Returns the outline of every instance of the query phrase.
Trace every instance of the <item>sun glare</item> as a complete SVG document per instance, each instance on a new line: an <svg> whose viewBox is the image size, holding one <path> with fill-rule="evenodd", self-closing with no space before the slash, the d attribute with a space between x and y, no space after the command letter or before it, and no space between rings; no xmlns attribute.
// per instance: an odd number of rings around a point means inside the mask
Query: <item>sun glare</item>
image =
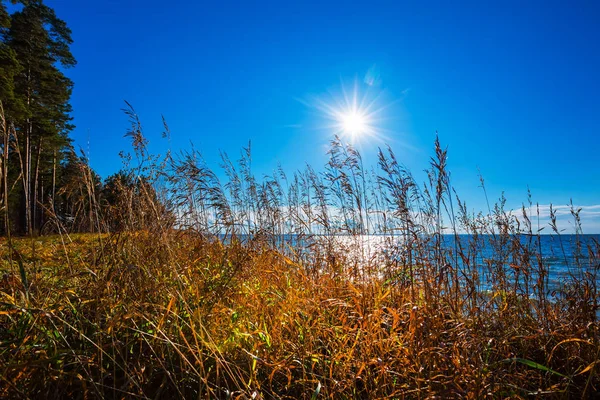
<svg viewBox="0 0 600 400"><path fill-rule="evenodd" d="M373 89L365 88L362 94L357 81L348 92L342 83L341 93L330 93L331 97L328 101L322 98L316 100L315 106L323 113L328 122L324 127L329 132L344 138L350 142L355 143L384 139L382 136L382 112L385 107L381 105L379 100L380 92L374 93Z"/></svg>
<svg viewBox="0 0 600 400"><path fill-rule="evenodd" d="M343 130L347 133L354 137L363 133L367 131L368 127L368 120L363 114L356 110L351 111L346 113L342 113L340 117L340 122L343 126Z"/></svg>

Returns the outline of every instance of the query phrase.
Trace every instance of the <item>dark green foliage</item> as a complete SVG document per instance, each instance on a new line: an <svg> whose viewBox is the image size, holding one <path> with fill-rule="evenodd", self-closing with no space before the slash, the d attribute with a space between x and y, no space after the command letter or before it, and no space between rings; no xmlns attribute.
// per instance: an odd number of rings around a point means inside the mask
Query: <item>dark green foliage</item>
<svg viewBox="0 0 600 400"><path fill-rule="evenodd" d="M4 110L10 107L16 108L16 100L14 94L14 77L19 71L19 63L17 62L15 52L5 43L6 39L5 39L11 25L10 17L5 8L3 3L0 1L0 101L2 101Z"/></svg>
<svg viewBox="0 0 600 400"><path fill-rule="evenodd" d="M1 1L0 3L0 29L4 30L5 29L10 26L10 17L3 3Z"/></svg>
<svg viewBox="0 0 600 400"><path fill-rule="evenodd" d="M73 86L72 81L64 75L61 69L73 67L76 62L69 48L72 42L71 33L65 22L58 18L52 9L39 0L19 1L21 7L10 16L3 5L0 9L1 42L0 47L0 98L8 128L4 135L9 136L3 151L9 155L8 171L2 179L8 179L11 190L7 203L9 216L13 230L19 233L38 233L45 221L46 211L55 200L56 186L61 170L60 166L70 142L68 134L73 128L72 124L70 98Z"/></svg>
<svg viewBox="0 0 600 400"><path fill-rule="evenodd" d="M121 171L108 177L104 182L100 195L100 201L102 214L104 218L104 227L111 232L118 232L128 229L144 229L146 226L145 220L153 217L147 213L151 208L151 204L158 204L153 186L149 183L147 178L141 177L136 177L131 173Z"/></svg>

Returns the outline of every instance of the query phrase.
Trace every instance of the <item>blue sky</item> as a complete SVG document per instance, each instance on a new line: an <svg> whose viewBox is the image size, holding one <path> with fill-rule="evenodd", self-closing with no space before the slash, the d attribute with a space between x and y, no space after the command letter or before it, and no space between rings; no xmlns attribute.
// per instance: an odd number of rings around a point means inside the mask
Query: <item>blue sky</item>
<svg viewBox="0 0 600 400"><path fill-rule="evenodd" d="M119 151L129 146L123 135L129 125L122 111L125 99L133 104L141 118L154 152L187 148L191 140L212 166L218 167L220 149L235 157L251 139L257 175L271 173L279 161L288 172L301 167L307 162L318 168L326 162L325 148L332 135L323 114L314 104L339 100L342 89L357 86L369 99L378 96L378 105L386 106L375 123L402 162L423 179L422 170L428 166L436 130L449 151L449 165L455 187L471 209L482 210L485 200L479 187L478 168L484 177L491 201L505 193L510 208L527 201L527 187L531 189L534 202L585 205L584 231L600 233L600 184L600 73L600 4L596 2L374 2L229 2L129 0L115 1L46 0L73 30L73 52L79 64L67 74L76 82L72 100L76 129L73 134L76 144L89 151L92 166L104 177L120 169ZM368 164L374 164L374 152L385 140L365 138L358 143ZM161 140L161 114L166 117L172 132L171 144ZM368 71L377 78L371 87L363 82Z"/></svg>

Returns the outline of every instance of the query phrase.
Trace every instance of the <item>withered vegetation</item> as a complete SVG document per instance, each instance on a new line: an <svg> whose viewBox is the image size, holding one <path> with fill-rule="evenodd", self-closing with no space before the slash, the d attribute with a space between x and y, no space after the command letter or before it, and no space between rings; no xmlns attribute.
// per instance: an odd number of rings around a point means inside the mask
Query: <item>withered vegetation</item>
<svg viewBox="0 0 600 400"><path fill-rule="evenodd" d="M69 218L60 217L49 207L42 237L2 238L0 289L0 398L220 398L243 399L391 398L586 397L600 390L598 295L599 242L582 235L578 208L571 208L579 246L563 280L554 284L541 243L538 208L529 200L518 213L504 208L503 198L486 213L473 215L452 189L445 151L437 140L426 183L419 184L388 148L380 151L377 168L366 169L358 152L337 138L331 143L330 160L322 173L309 167L288 177L282 170L260 180L253 176L249 146L236 163L223 153L221 175L208 168L197 150L160 157L150 154L136 114L131 108L133 150L122 172L102 187L81 158L79 175L63 190L72 213ZM383 244L376 252L364 241L375 236ZM558 241L563 240L552 209L551 226Z"/></svg>

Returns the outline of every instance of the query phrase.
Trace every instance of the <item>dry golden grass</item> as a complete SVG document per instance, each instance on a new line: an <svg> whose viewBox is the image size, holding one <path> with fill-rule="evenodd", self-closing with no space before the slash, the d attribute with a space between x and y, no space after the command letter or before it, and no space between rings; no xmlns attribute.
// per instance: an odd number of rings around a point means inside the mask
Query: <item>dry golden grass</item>
<svg viewBox="0 0 600 400"><path fill-rule="evenodd" d="M559 398L589 395L598 389L598 323L585 318L578 309L557 301L546 305L541 316L539 306L519 298L515 293L494 293L472 305L458 305L453 295L430 295L442 289L435 281L415 283L416 297L409 286L374 278L358 280L326 269L310 274L305 266L260 243L227 244L174 230L160 235L142 231L130 234L54 236L33 240L17 239L11 267L6 241L2 245L3 275L0 285L0 398L68 398L173 398L443 398L527 397L540 395ZM26 287L19 271L19 262L28 271Z"/></svg>
<svg viewBox="0 0 600 400"><path fill-rule="evenodd" d="M45 204L46 223L42 231L59 235L0 240L0 398L229 398L233 399L402 398L587 398L600 390L599 276L600 244L592 239L584 243L578 209L571 207L577 241L567 278L557 286L549 284L550 269L542 249L539 209L529 200L519 213L504 209L505 200L474 216L453 190L447 170L447 153L437 140L426 183L420 186L389 149L379 151L378 171L364 169L360 153L337 138L332 141L329 162L320 174L309 167L288 177L280 170L259 182L252 173L250 147L236 164L223 154L224 185L195 150L162 157L151 155L134 110L126 111L132 121L131 137L135 156L124 155L125 170L102 185L83 159L55 203ZM382 235L388 248L379 257L362 257L361 239L372 234ZM550 209L550 224L567 260L554 209Z"/></svg>

